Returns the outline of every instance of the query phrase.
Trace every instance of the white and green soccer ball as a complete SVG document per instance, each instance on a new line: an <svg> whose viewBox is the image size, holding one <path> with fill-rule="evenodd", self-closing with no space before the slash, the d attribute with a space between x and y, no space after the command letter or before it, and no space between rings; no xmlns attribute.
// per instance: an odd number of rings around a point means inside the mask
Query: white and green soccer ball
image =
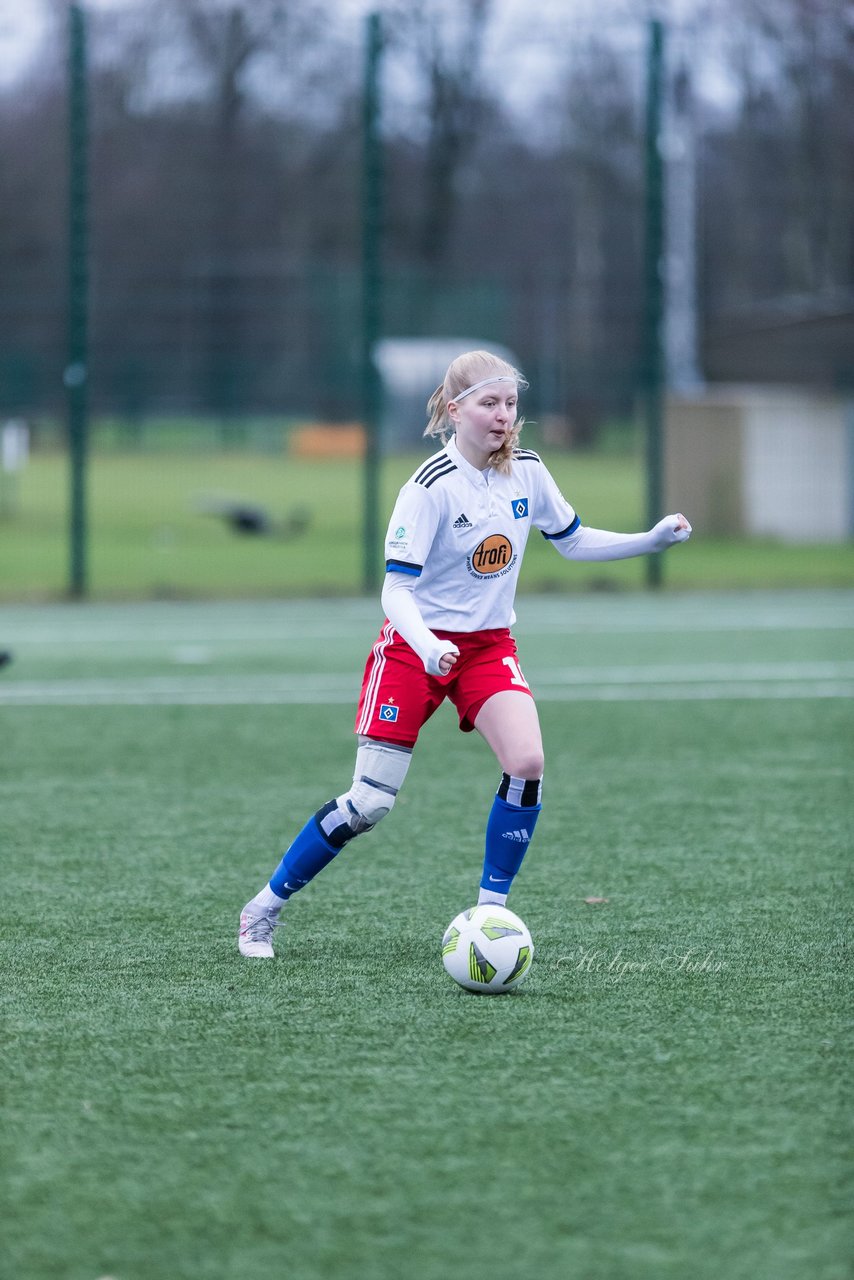
<svg viewBox="0 0 854 1280"><path fill-rule="evenodd" d="M484 903L466 910L457 915L447 928L442 941L442 958L445 969L459 985L470 991L491 994L500 994L512 991L525 979L530 971L534 950L530 932L522 920L506 907Z"/></svg>

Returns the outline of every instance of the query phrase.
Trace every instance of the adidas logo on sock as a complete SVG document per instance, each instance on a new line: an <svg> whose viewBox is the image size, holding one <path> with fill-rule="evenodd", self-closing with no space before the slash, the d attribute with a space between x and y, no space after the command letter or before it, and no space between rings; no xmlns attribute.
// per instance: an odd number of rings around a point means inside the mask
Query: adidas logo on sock
<svg viewBox="0 0 854 1280"><path fill-rule="evenodd" d="M529 833L525 830L516 830L502 833L502 838L515 842L526 843L530 841Z"/></svg>
<svg viewBox="0 0 854 1280"><path fill-rule="evenodd" d="M455 521L452 526L456 531L473 527L472 522L468 520L467 516L463 512Z"/></svg>

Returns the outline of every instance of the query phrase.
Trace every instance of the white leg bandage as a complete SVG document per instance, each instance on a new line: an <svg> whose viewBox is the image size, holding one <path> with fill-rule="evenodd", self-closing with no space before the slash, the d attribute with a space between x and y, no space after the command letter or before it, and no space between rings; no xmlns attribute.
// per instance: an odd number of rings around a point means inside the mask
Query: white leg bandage
<svg viewBox="0 0 854 1280"><path fill-rule="evenodd" d="M355 772L350 790L327 804L317 815L321 829L329 842L340 847L355 836L369 830L389 813L406 776L411 759L411 750L367 739L357 749Z"/></svg>

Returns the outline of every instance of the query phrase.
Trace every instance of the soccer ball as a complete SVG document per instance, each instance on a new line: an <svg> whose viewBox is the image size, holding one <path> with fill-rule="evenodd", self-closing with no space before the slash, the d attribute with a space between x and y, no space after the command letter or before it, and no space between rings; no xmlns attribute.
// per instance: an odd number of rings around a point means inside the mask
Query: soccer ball
<svg viewBox="0 0 854 1280"><path fill-rule="evenodd" d="M447 928L442 941L442 958L445 969L458 984L470 991L492 994L506 993L516 988L530 972L534 949L530 933L522 920L506 907L493 904L483 904L466 910L457 915Z"/></svg>

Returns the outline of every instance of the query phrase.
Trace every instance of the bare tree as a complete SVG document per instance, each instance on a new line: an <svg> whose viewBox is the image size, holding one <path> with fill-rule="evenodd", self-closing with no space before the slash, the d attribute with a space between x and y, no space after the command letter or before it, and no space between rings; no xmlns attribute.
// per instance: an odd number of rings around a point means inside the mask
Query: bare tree
<svg viewBox="0 0 854 1280"><path fill-rule="evenodd" d="M817 297L853 287L854 175L850 160L854 147L854 8L849 0L840 4L819 0L746 0L730 8L727 48L730 74L738 91L737 115L723 120L708 140L713 152L707 159L707 204L714 186L716 203L725 205L729 216L707 223L707 282L717 295L717 306L741 307L788 297ZM710 258L719 258L730 265L725 289L710 278Z"/></svg>
<svg viewBox="0 0 854 1280"><path fill-rule="evenodd" d="M423 84L422 119L425 127L421 213L418 221L417 254L422 263L431 271L446 260L459 199L457 184L462 167L473 146L483 110L483 87L481 79L481 60L492 11L492 0L428 0L417 7L402 6L388 16L392 40L407 48Z"/></svg>
<svg viewBox="0 0 854 1280"><path fill-rule="evenodd" d="M363 24L351 14L346 24L332 0L140 0L139 4L89 8L91 66L92 398L101 408L278 409L346 416L352 412L360 269L360 108ZM630 409L638 360L641 247L643 24L623 5L621 24L574 27L554 4L548 29L541 14L528 14L513 33L515 53L497 49L499 9L488 0L427 0L419 7L385 4L384 119L387 182L386 273L389 324L395 333L473 332L511 346L544 392L545 408L573 417L577 435L589 439L604 416ZM768 303L826 305L854 288L854 67L850 0L712 0L696 10L693 50L700 167L701 304L706 328ZM41 64L2 98L0 180L0 399L11 409L61 398L65 294L65 68L61 40L66 0L49 0L56 21ZM523 45L532 55L536 91L528 101L492 90L515 74ZM724 98L704 97L702 71L713 44Z"/></svg>

